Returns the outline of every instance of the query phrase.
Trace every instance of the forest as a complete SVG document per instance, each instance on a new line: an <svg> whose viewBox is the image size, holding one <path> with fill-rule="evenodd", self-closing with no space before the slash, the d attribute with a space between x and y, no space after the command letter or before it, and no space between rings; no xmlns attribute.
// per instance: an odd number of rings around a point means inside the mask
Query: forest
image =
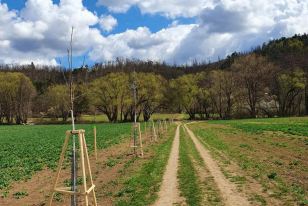
<svg viewBox="0 0 308 206"><path fill-rule="evenodd" d="M308 34L273 40L253 48L249 52L241 53L235 52L223 59L218 58L217 62L201 61L203 62L194 61L190 64L181 65L158 62L118 58L114 61L98 63L92 66L84 65L73 69L74 113L76 120L80 120L82 114L106 114L110 122L125 122L133 120L133 97L132 84L136 80L137 90L137 119L147 121L153 113L171 113L184 112L188 114L190 119L226 119L270 117L302 116L308 114ZM69 116L68 112L70 99L68 81L70 70L65 68L40 65L0 65L0 124L26 124L29 117L40 117L61 118L65 123Z"/></svg>

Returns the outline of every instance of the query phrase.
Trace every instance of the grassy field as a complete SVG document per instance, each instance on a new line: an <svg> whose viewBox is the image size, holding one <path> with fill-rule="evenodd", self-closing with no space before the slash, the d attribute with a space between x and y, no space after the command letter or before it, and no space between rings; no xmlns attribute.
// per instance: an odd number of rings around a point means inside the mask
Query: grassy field
<svg viewBox="0 0 308 206"><path fill-rule="evenodd" d="M60 154L62 150L62 146L64 142L66 131L71 129L71 125L34 125L32 126L1 126L0 129L1 136L0 137L0 189L8 187L11 181L26 180L30 178L35 172L40 171L45 167L56 169ZM97 145L98 149L102 149L118 143L124 138L128 137L130 134L131 123L125 124L96 124L98 133L97 138ZM76 129L84 129L86 132L87 145L92 152L93 148L93 125L80 125L76 124ZM71 150L72 143L70 142L67 150ZM67 151L66 156L71 155ZM66 161L70 161L68 157Z"/></svg>
<svg viewBox="0 0 308 206"><path fill-rule="evenodd" d="M245 186L249 187L249 178L256 181L263 186L263 195L257 195L248 190L250 200L260 202L263 206L274 199L282 201L286 205L304 205L308 204L308 182L307 178L308 172L308 119L302 118L282 118L280 119L264 119L242 120L218 121L209 121L205 123L201 123L189 125L199 139L217 160L221 163L220 165L226 176L232 181L238 182L238 190L245 190ZM230 169L231 162L235 162L240 167L241 175L236 175L235 169Z"/></svg>
<svg viewBox="0 0 308 206"><path fill-rule="evenodd" d="M226 120L197 122L187 125L193 132L204 148L208 150L212 157L216 159L223 174L229 181L235 183L237 190L247 196L253 205L308 205L308 179L308 118L280 118L273 119ZM151 205L157 198L157 193L160 189L160 185L172 146L176 125L170 126L167 132L160 136L157 142L150 142L149 125L141 124L145 158L143 159L128 155L128 144L131 140L131 123L112 124L106 123L102 124L96 124L99 158L96 162L91 154L91 165L96 186L97 197L100 205ZM49 190L52 184L65 136L65 132L71 129L70 125L24 125L19 126L0 126L0 197L0 205L19 205L24 206L29 201L30 205L45 205L50 195ZM180 137L178 180L180 193L187 205L224 205L223 197L207 166L204 162L185 128L181 126ZM90 153L93 152L93 124L77 124L75 129L85 129L85 135ZM63 184L69 184L70 162L70 147L66 154L66 161L63 168L67 177L61 180ZM69 202L69 197L64 195L55 197L55 205L62 205ZM33 188L33 184L41 184L40 194L35 194L39 189ZM39 197L36 201L40 204L30 203L35 195ZM176 118L181 118L185 115L181 115Z"/></svg>
<svg viewBox="0 0 308 206"><path fill-rule="evenodd" d="M85 114L81 117L80 121L90 123L100 123L104 122L105 123L109 122L107 115L103 114L95 115L97 116ZM168 119L166 118L171 119L184 120L189 118L189 115L187 114L162 114L154 113L151 118L151 120L155 121L159 120ZM40 124L47 124L51 122L57 123L57 122L61 123L62 122L62 118L53 119L51 118L46 118L46 117L41 119L39 118L29 118L29 122L31 123ZM141 121L143 121L143 116L142 113L139 119ZM71 118L68 118L67 122L68 124L71 122ZM120 116L118 116L118 120L120 120Z"/></svg>
<svg viewBox="0 0 308 206"><path fill-rule="evenodd" d="M107 201L111 201L117 205L141 205L148 204L154 201L157 197L156 193L159 187L169 155L176 125L170 126L168 130L158 138L158 142L149 142L150 138L149 129L143 122L141 125L143 139L145 159L137 158L133 156L127 156L127 152L133 152L127 150L127 143L131 141L131 129L132 123L111 124L107 123L103 124L96 124L97 134L97 145L99 152L99 157L97 162L92 167L97 188L97 196L100 203L105 205ZM57 166L67 130L71 129L71 125L34 125L22 126L0 126L0 130L1 134L0 139L0 195L2 198L0 205L25 205L21 202L28 201L27 196L36 195L30 192L34 189L32 181L36 184L43 184L39 201L42 206L46 203L50 195L48 192L51 189L53 177ZM85 135L89 152L92 153L94 149L93 136L93 128L94 124L77 124L75 129L85 129ZM66 179L61 180L66 186L69 182L70 162L70 152L72 143L70 140L66 155L66 160L62 168L67 175ZM69 198L61 195L54 198L61 206L62 202L67 202ZM48 182L37 183L38 179L43 179ZM145 128L147 133L144 133Z"/></svg>

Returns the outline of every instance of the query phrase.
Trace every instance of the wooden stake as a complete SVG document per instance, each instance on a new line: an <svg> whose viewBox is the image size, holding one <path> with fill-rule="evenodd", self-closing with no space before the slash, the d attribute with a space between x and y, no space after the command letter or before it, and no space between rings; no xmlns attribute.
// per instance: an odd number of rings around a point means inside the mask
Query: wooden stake
<svg viewBox="0 0 308 206"><path fill-rule="evenodd" d="M163 133L163 130L161 122L161 120L159 120L158 125L158 131L160 137Z"/></svg>
<svg viewBox="0 0 308 206"><path fill-rule="evenodd" d="M155 129L155 124L153 120L150 120L150 124L149 122L150 128L150 133L151 131L150 137L150 141L153 141L153 136L154 138L155 143L157 141L157 137Z"/></svg>
<svg viewBox="0 0 308 206"><path fill-rule="evenodd" d="M93 129L94 137L94 144L95 156L95 160L97 160L97 150L96 137L96 126L94 126L94 131Z"/></svg>
<svg viewBox="0 0 308 206"><path fill-rule="evenodd" d="M92 185L87 191L88 194L91 190L93 197L94 201L94 205L97 205L96 197L94 189L95 186L93 181L90 167L90 163L88 155L88 151L86 146L86 142L85 137L83 132L82 135L83 138L82 138L85 155L85 160L87 164L86 170L87 168L88 172L87 170L89 176L90 184L91 185Z"/></svg>
<svg viewBox="0 0 308 206"><path fill-rule="evenodd" d="M48 205L51 206L52 204L53 197L55 192L65 194L80 196L84 196L85 198L85 206L89 206L89 198L88 196L91 192L93 197L94 206L97 206L97 203L94 189L95 187L92 177L90 165L86 143L84 134L85 130L77 130L73 131L67 131L65 140L60 158L55 180L53 187L51 191L51 196L49 200ZM83 188L82 186L83 191L77 192L73 191L72 192L70 187L58 187L57 189L57 184L58 182L61 169L64 158L65 153L69 139L71 135L72 134L78 134L79 138L80 151L81 161L81 168L82 172ZM90 181L90 185L89 190L87 187L86 176L86 172L88 173Z"/></svg>
<svg viewBox="0 0 308 206"><path fill-rule="evenodd" d="M128 149L133 148L140 148L141 152L141 157L143 158L144 155L143 154L142 138L141 132L140 123L133 123L131 132L131 136L134 136L134 128L137 127L139 134L139 138L140 144L139 142L140 146L137 146L131 145L131 140L130 140Z"/></svg>
<svg viewBox="0 0 308 206"><path fill-rule="evenodd" d="M147 124L145 120L145 124L144 135L146 132L146 124Z"/></svg>

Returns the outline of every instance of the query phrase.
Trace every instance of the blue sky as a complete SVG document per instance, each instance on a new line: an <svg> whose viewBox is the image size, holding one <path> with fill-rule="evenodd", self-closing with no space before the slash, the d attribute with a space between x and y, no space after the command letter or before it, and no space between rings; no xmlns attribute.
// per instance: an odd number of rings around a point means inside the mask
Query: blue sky
<svg viewBox="0 0 308 206"><path fill-rule="evenodd" d="M117 57L128 58L135 58L143 60L164 61L172 64L175 62L179 64L192 62L195 58L199 61L215 61L218 57L223 58L235 51L247 51L253 46L257 46L273 38L288 37L300 33L307 33L308 5L307 0L261 0L257 1L251 0L196 0L192 1L182 0L86 0L0 0L0 64L12 64L16 63L25 64L30 63L56 65L61 61L63 66L67 66L67 48L69 48L71 26L75 28L73 45L74 55L74 67L81 66L84 56L88 65L92 65L96 62L114 61Z"/></svg>

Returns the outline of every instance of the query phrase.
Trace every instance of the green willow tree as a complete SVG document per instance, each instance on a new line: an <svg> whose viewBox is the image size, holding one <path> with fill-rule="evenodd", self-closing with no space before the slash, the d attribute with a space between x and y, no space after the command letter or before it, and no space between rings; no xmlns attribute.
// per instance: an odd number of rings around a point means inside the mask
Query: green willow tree
<svg viewBox="0 0 308 206"><path fill-rule="evenodd" d="M69 106L70 104L69 88L65 85L54 85L49 87L46 93L46 95L48 99L49 105L48 114L53 117L61 117L63 121L66 121L68 117Z"/></svg>
<svg viewBox="0 0 308 206"><path fill-rule="evenodd" d="M35 89L33 85L28 77L21 73L13 73L9 72L5 73L0 72L0 110L1 114L0 115L0 119L3 124L4 121L8 124L12 124L15 119L15 124L26 124L28 119L28 115L30 114L31 110L32 99L36 93Z"/></svg>
<svg viewBox="0 0 308 206"><path fill-rule="evenodd" d="M121 108L123 104L124 99L124 93L128 93L130 87L129 82L129 78L127 74L120 72L122 73L111 73L98 79L96 79L91 83L91 87L90 91L92 92L91 99L92 104L101 112L107 115L109 122L117 122L118 118L118 113Z"/></svg>
<svg viewBox="0 0 308 206"><path fill-rule="evenodd" d="M166 89L167 81L160 75L156 75L153 73L137 73L136 76L136 83L138 87L137 90L137 107L139 108L138 113L137 119L141 118L140 117L141 112L143 115L144 121L148 121L151 117L152 114L165 104L165 96L167 91ZM132 79L132 75L131 73L131 77Z"/></svg>
<svg viewBox="0 0 308 206"><path fill-rule="evenodd" d="M294 106L296 106L300 111L300 106L302 98L299 98L297 103L296 98L302 95L304 95L304 91L307 80L305 76L305 72L301 70L297 69L296 70L283 74L276 79L277 89L277 93L276 100L278 103L278 112L279 116L288 116L293 115L295 114L295 110Z"/></svg>
<svg viewBox="0 0 308 206"><path fill-rule="evenodd" d="M188 114L190 119L195 119L195 116L198 111L198 98L199 90L197 82L198 82L198 76L194 74L187 74L189 75L184 75L176 79L171 80L170 83L170 87L173 93L173 95L174 101L178 101L179 102L181 107L183 107Z"/></svg>

